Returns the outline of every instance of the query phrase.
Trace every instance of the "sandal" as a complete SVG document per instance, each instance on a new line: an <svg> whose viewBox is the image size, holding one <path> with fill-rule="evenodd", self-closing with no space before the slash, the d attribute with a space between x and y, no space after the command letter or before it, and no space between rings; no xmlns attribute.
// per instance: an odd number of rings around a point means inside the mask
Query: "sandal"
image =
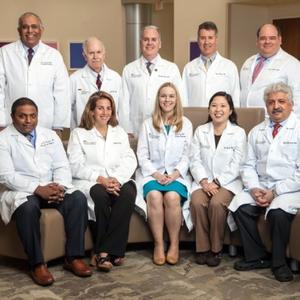
<svg viewBox="0 0 300 300"><path fill-rule="evenodd" d="M112 255L110 261L114 266L121 266L123 265L125 261L125 257L120 257Z"/></svg>
<svg viewBox="0 0 300 300"><path fill-rule="evenodd" d="M110 260L111 260L110 256L109 255L105 257L100 257L102 256L98 255L96 257L96 266L98 271L107 272L109 272L112 268L113 266Z"/></svg>

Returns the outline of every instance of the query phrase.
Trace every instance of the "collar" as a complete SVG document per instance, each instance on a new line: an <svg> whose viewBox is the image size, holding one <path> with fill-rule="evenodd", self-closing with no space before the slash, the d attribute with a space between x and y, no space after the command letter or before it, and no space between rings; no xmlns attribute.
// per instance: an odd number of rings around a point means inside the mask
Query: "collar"
<svg viewBox="0 0 300 300"><path fill-rule="evenodd" d="M154 65L156 65L159 59L159 55L157 55L154 59L150 60L151 61L147 60L144 56L142 56L142 60L144 64L147 64L145 63L150 62Z"/></svg>
<svg viewBox="0 0 300 300"><path fill-rule="evenodd" d="M217 55L217 52L216 52L210 57L206 57L202 55L200 55L200 57L204 64L205 64L207 60L211 60L212 63L215 59Z"/></svg>
<svg viewBox="0 0 300 300"><path fill-rule="evenodd" d="M287 119L279 123L281 126L281 128L282 126L283 128L288 121L288 117ZM270 119L269 127L272 128L273 128L273 126L277 123L275 122Z"/></svg>
<svg viewBox="0 0 300 300"><path fill-rule="evenodd" d="M103 80L105 69L105 65L103 64L100 72L98 73L96 72L91 68L87 65L87 70L88 74L92 76L96 81L96 79L99 73L101 79Z"/></svg>
<svg viewBox="0 0 300 300"><path fill-rule="evenodd" d="M32 48L34 52L33 51L33 56L35 54L39 47L39 42L37 45ZM22 45L25 50L26 54L28 51L29 47L27 47L21 40Z"/></svg>

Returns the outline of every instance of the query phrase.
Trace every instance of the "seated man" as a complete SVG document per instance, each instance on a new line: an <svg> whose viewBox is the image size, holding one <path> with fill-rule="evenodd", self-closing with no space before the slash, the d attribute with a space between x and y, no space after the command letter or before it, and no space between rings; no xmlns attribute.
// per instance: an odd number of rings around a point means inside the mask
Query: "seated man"
<svg viewBox="0 0 300 300"><path fill-rule="evenodd" d="M248 143L247 159L241 170L241 174L245 189L232 200L228 210L233 212L234 219L239 229L245 257L244 259L235 263L234 268L240 271L272 267L272 271L277 281L289 281L293 280L293 275L286 262L285 255L290 233L291 223L300 206L300 123L293 112L293 98L291 88L282 81L268 86L264 92L264 99L269 118L252 129L249 134ZM272 244L272 260L268 260L268 255L259 235L257 224L257 219L261 213L265 213L267 219L270 225Z"/></svg>
<svg viewBox="0 0 300 300"><path fill-rule="evenodd" d="M87 202L85 197L80 191L73 189L71 183L72 177L68 161L62 144L57 134L48 128L37 127L38 115L38 109L35 103L27 98L20 98L13 103L11 110L12 124L0 132L0 180L7 188L0 196L0 212L3 220L7 225L11 218L15 220L18 232L28 258L32 278L38 284L43 286L50 285L54 282L54 278L48 270L44 262L40 244L40 208L56 208L64 218L66 237L66 256L64 268L83 278L92 274L91 269L80 259L84 254L84 238L87 225Z"/></svg>

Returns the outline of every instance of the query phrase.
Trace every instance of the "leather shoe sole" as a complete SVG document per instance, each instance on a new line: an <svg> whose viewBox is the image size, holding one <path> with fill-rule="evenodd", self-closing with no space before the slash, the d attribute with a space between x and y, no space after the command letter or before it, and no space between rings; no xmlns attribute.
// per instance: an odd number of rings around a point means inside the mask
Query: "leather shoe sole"
<svg viewBox="0 0 300 300"><path fill-rule="evenodd" d="M69 263L66 259L63 267L64 269L71 272L75 275L81 277L88 277L92 275L92 270L80 259L75 259L70 262Z"/></svg>

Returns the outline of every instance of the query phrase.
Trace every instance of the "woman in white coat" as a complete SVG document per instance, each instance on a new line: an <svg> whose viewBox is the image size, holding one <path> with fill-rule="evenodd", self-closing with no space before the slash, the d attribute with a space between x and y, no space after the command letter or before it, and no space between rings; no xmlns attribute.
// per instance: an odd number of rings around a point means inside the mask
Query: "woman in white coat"
<svg viewBox="0 0 300 300"><path fill-rule="evenodd" d="M146 120L143 124L139 137L137 153L140 168L137 174L137 180L140 194L142 194L147 203L148 220L154 239L154 247L153 262L158 265L163 265L166 261L170 264L176 264L179 258L179 237L180 227L182 223L181 204L188 198L189 182L187 175L189 161L188 160L189 148L192 135L192 124L187 118L183 117L183 111L179 94L174 84L167 82L160 87L157 93L154 111L151 118ZM170 244L166 258L164 252L163 231L165 223L169 234Z"/></svg>
<svg viewBox="0 0 300 300"><path fill-rule="evenodd" d="M237 125L237 117L231 96L224 92L216 92L209 101L208 116L208 120L206 124L199 126L196 130L192 141L190 155L190 170L194 179L191 192L191 200L190 207L192 219L195 228L196 238L196 262L199 264L206 264L209 266L215 266L219 265L221 258L220 253L222 249L227 212L227 208L231 201L234 195L242 190L242 183L239 177L239 169L244 157L246 145L246 135L244 130Z"/></svg>
<svg viewBox="0 0 300 300"><path fill-rule="evenodd" d="M116 117L116 111L114 102L111 95L102 91L91 94L83 113L80 126L72 131L68 147L68 153L75 185L85 193L89 200L90 218L96 218L96 222L94 230L94 252L96 256L96 266L99 271L109 271L113 265L119 265L123 263L123 259L127 243L130 218L134 208L136 193L136 187L134 182L131 178L137 166L137 162L134 153L130 147L127 134L118 124Z"/></svg>

